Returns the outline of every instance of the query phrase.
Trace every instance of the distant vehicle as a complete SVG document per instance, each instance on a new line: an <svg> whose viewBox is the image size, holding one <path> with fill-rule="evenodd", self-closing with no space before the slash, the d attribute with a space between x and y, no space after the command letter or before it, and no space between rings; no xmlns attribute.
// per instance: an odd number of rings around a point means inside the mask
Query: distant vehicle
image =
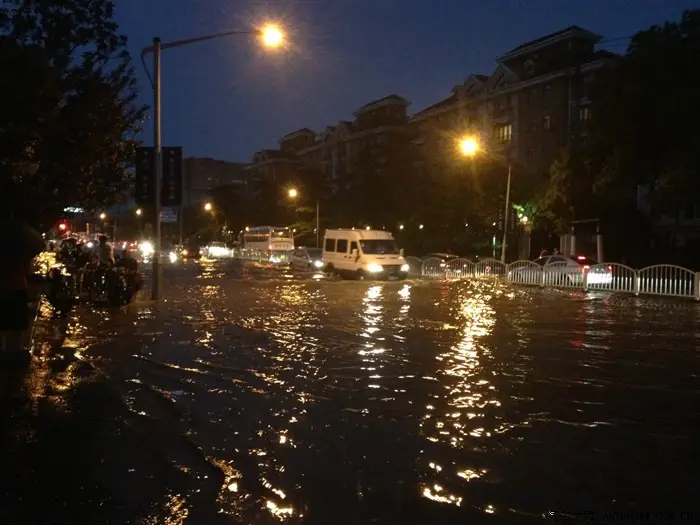
<svg viewBox="0 0 700 525"><path fill-rule="evenodd" d="M322 258L327 273L353 278L362 279L368 278L405 279L409 271L409 266L391 233L383 230L369 230L337 229L325 231Z"/></svg>
<svg viewBox="0 0 700 525"><path fill-rule="evenodd" d="M181 259L197 259L201 257L200 248L197 244L188 243L187 244L181 245L176 246L176 251Z"/></svg>
<svg viewBox="0 0 700 525"><path fill-rule="evenodd" d="M581 285L583 282L584 271L588 270L588 277L587 279L589 284L611 284L613 279L612 266L602 265L595 260L585 256L579 256L573 257L561 255L548 255L534 260L534 263L553 276L553 281L558 284ZM509 277L516 282L520 279L524 278L530 268L524 267L515 269L510 272Z"/></svg>
<svg viewBox="0 0 700 525"><path fill-rule="evenodd" d="M204 251L208 257L213 258L224 258L232 256L232 250L229 249L224 242L219 242L215 241L210 243L204 249Z"/></svg>
<svg viewBox="0 0 700 525"><path fill-rule="evenodd" d="M268 261L273 264L288 264L291 257L291 253L294 249L294 239L292 229L284 227L261 226L259 227L250 227L241 233L239 244L240 244L240 252L245 256L255 256Z"/></svg>
<svg viewBox="0 0 700 525"><path fill-rule="evenodd" d="M446 277L454 277L467 272L466 269L469 265L467 261L462 261L463 264L456 260L461 258L455 254L445 253L430 253L420 258L424 262L430 260L439 260L437 264L438 268L433 267L428 271L433 274L436 270L440 275L443 271Z"/></svg>
<svg viewBox="0 0 700 525"><path fill-rule="evenodd" d="M291 254L290 265L291 269L305 271L320 270L324 267L322 258L323 252L321 248L312 248L300 247Z"/></svg>

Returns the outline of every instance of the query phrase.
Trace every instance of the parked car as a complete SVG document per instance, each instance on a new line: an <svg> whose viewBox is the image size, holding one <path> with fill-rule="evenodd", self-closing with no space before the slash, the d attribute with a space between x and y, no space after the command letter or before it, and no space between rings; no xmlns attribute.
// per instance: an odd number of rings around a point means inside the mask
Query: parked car
<svg viewBox="0 0 700 525"><path fill-rule="evenodd" d="M461 258L457 255L448 253L430 253L420 258L423 262L431 260L433 261L437 260L438 262L431 263L434 265L437 264L437 267L433 266L427 269L428 273L435 277L436 272L438 275L442 274L446 277L457 277L467 272L469 264L467 261L457 261Z"/></svg>
<svg viewBox="0 0 700 525"><path fill-rule="evenodd" d="M538 258L534 262L550 275L548 284L557 285L565 285L580 286L583 282L584 273L588 269L588 284L611 284L613 279L612 266L601 264L591 258L584 256L577 256L551 255ZM508 277L515 282L529 282L528 273L531 269L526 267L512 269Z"/></svg>

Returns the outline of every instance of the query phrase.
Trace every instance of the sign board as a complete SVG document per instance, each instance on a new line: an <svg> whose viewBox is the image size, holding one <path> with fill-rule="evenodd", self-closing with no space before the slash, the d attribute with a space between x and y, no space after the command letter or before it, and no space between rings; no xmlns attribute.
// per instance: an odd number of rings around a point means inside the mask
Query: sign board
<svg viewBox="0 0 700 525"><path fill-rule="evenodd" d="M178 223L178 213L177 208L163 207L165 208L161 208L161 223Z"/></svg>
<svg viewBox="0 0 700 525"><path fill-rule="evenodd" d="M162 158L163 164L161 194L161 206L181 206L183 193L183 151L181 147L167 147L162 149Z"/></svg>
<svg viewBox="0 0 700 525"><path fill-rule="evenodd" d="M144 147L140 147L136 150L135 173L135 201L137 206L145 206L154 204L155 192L155 155L154 148Z"/></svg>
<svg viewBox="0 0 700 525"><path fill-rule="evenodd" d="M182 147L163 147L162 154L161 206L178 206L182 205L183 187L183 152ZM135 201L138 206L145 206L154 205L155 195L155 149L151 147L141 147L136 150L135 177Z"/></svg>

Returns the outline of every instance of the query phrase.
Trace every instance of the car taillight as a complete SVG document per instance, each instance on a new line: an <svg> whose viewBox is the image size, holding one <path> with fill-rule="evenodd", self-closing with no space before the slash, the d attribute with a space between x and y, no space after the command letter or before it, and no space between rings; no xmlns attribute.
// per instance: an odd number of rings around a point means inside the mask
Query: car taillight
<svg viewBox="0 0 700 525"><path fill-rule="evenodd" d="M612 273L613 269L614 268L610 265L606 268L608 268L608 272L611 273Z"/></svg>

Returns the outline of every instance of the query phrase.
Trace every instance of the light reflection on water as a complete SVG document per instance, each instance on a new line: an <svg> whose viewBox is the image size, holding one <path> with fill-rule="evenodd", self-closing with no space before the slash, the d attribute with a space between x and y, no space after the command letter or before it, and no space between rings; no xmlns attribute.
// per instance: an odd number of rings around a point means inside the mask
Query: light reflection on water
<svg viewBox="0 0 700 525"><path fill-rule="evenodd" d="M149 384L182 412L173 431L183 425L187 436L222 474L222 484L216 487L218 510L246 522L337 523L410 523L414 517L436 523L454 523L460 518L517 512L533 516L583 502L598 507L635 503L613 481L615 469L630 469L649 442L650 421L665 421L653 442L668 438L679 453L689 446L694 402L700 401L690 370L698 363L694 350L699 316L694 305L673 308L673 317L639 299L505 288L490 282L435 283L423 282L390 283L302 281L298 279L254 280L241 270L239 279L223 278L213 270L198 269L200 278L173 281L166 307L144 304L127 314L87 314L70 334L77 352L104 360L124 374L134 392ZM121 344L96 346L90 332L109 338L121 337ZM663 447L672 465L676 459L672 448ZM138 396L132 392L133 411L140 412ZM679 414L671 425L667 420L670 411ZM630 476L627 483L639 483L638 476ZM134 351L142 359L127 361ZM640 403L650 409L641 414Z"/></svg>

